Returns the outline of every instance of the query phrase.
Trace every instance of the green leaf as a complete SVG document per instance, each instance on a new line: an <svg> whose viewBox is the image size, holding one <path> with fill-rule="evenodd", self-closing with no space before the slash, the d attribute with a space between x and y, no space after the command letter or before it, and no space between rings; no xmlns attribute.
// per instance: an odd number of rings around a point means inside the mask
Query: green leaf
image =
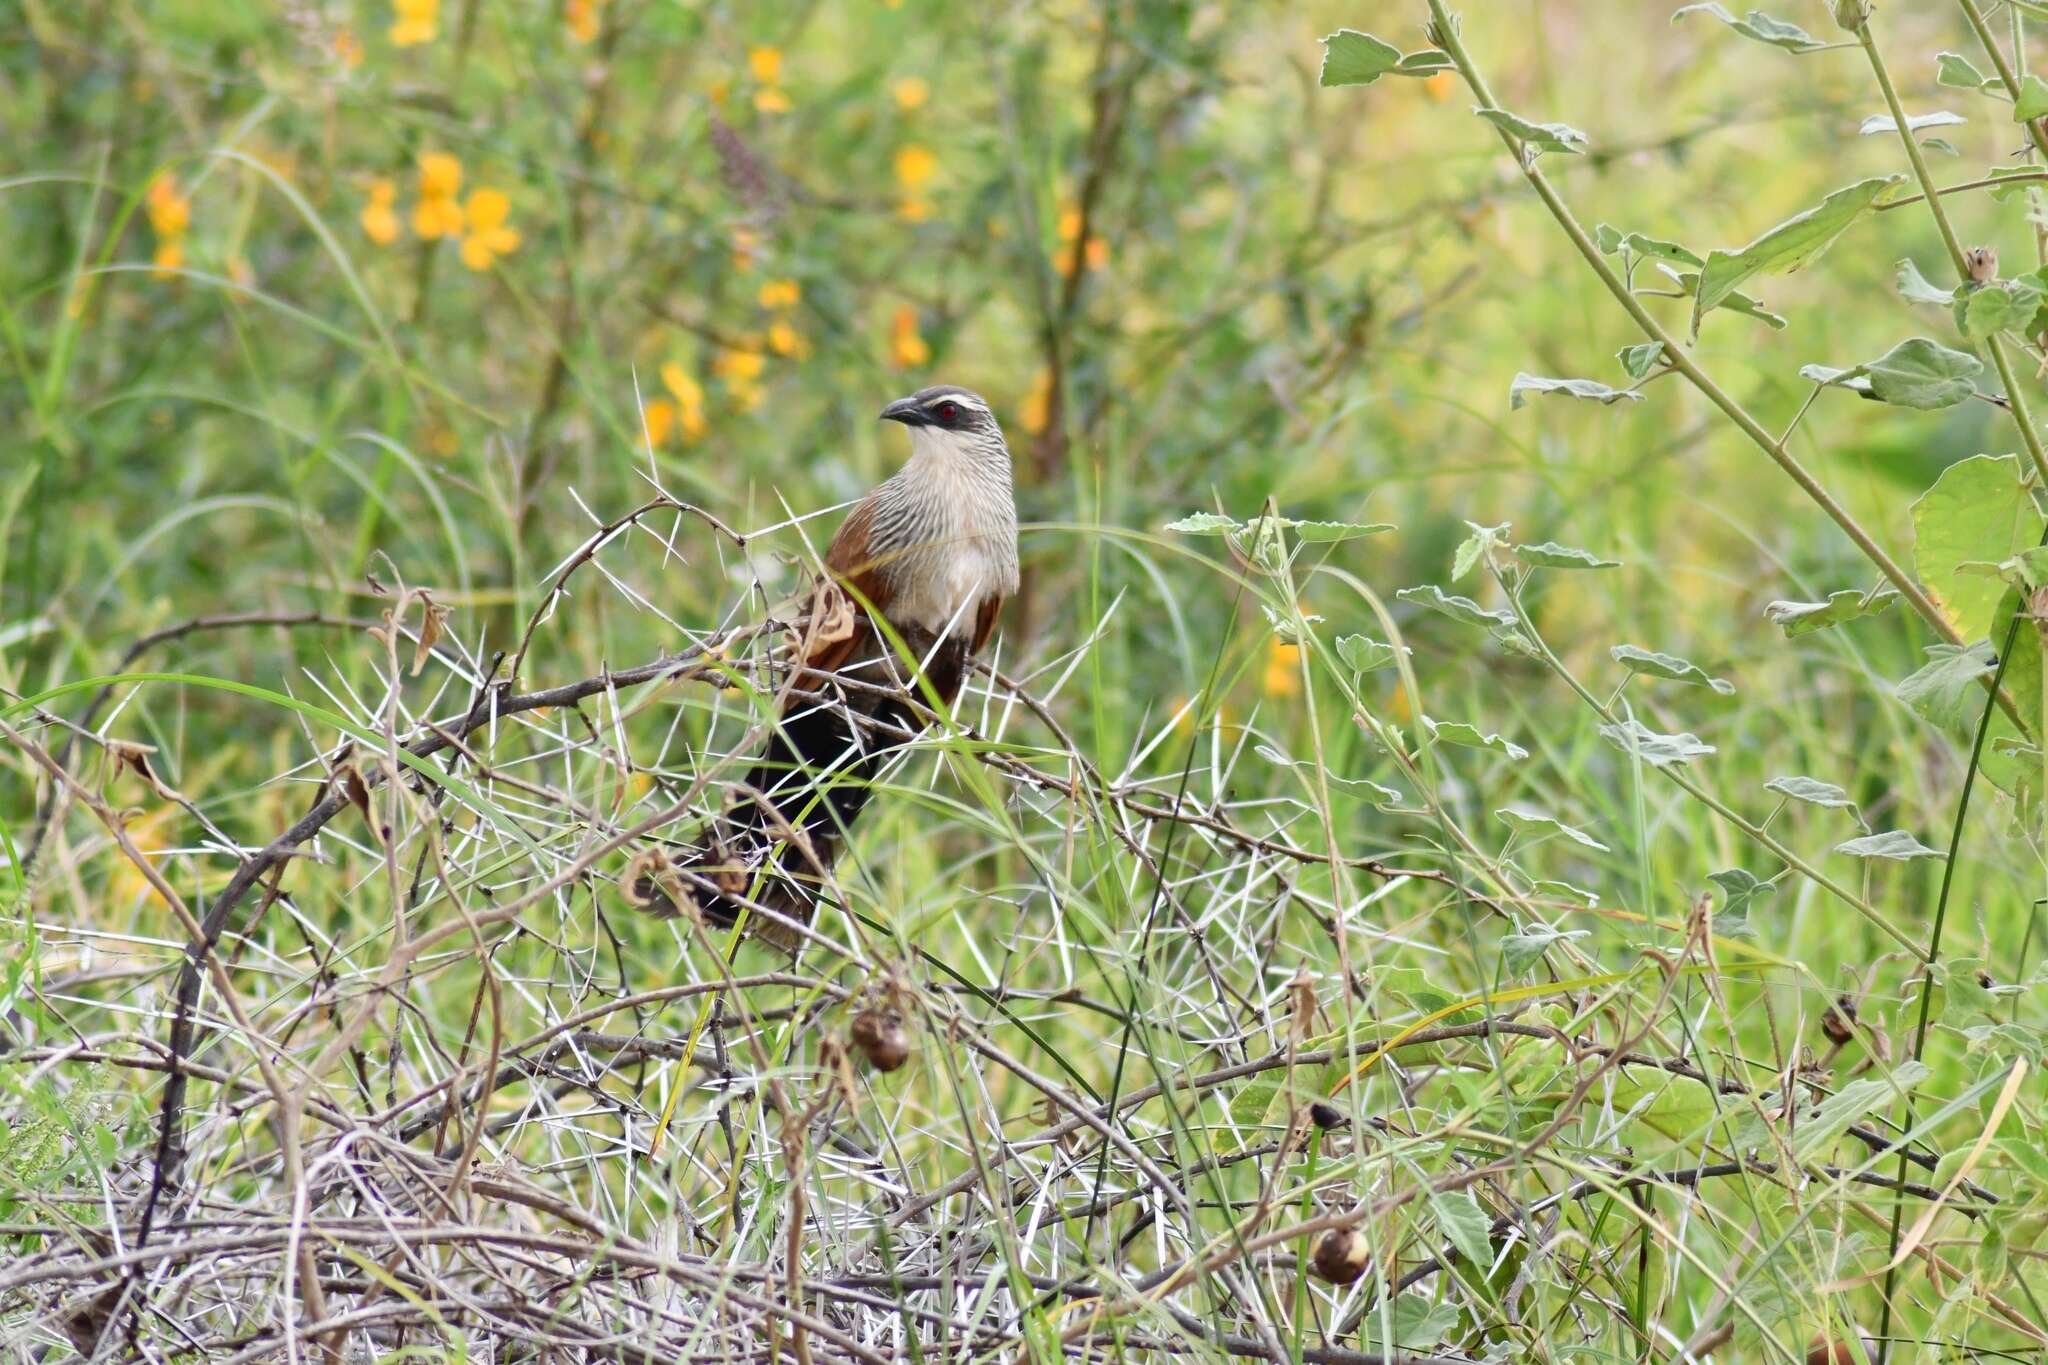
<svg viewBox="0 0 2048 1365"><path fill-rule="evenodd" d="M1891 860L1906 861L1921 858L1945 859L1945 854L1922 844L1906 831L1889 830L1852 839L1837 845L1832 851L1860 858L1882 858Z"/></svg>
<svg viewBox="0 0 2048 1365"><path fill-rule="evenodd" d="M1489 527L1467 521L1466 525L1473 532L1458 548L1455 554L1452 577L1454 582L1461 579L1483 560L1488 559L1494 548L1503 543L1510 524L1505 522Z"/></svg>
<svg viewBox="0 0 2048 1365"><path fill-rule="evenodd" d="M1517 976L1540 959L1556 944L1578 938L1591 936L1589 930L1562 931L1546 926L1536 926L1526 931L1503 935L1501 942L1505 970L1510 977Z"/></svg>
<svg viewBox="0 0 2048 1365"><path fill-rule="evenodd" d="M1492 1258L1490 1235L1491 1220L1479 1205L1468 1188L1449 1193L1431 1192L1428 1199L1429 1208L1440 1234L1468 1264L1481 1268L1490 1266Z"/></svg>
<svg viewBox="0 0 2048 1365"><path fill-rule="evenodd" d="M1974 728L1985 693L1976 683L1995 672L1996 662L1986 644L1969 647L1939 644L1926 647L1931 661L1896 685L1894 690L1899 699L1924 718L1952 732L1965 733Z"/></svg>
<svg viewBox="0 0 2048 1365"><path fill-rule="evenodd" d="M1549 152L1581 154L1589 144L1586 134L1563 123L1534 123L1506 110L1495 108L1474 108L1476 114L1511 134L1522 142L1526 155L1532 148L1536 153Z"/></svg>
<svg viewBox="0 0 2048 1365"><path fill-rule="evenodd" d="M1625 373L1632 379L1640 380L1647 376L1657 365L1663 353L1663 342L1657 341L1627 346L1617 353L1617 358Z"/></svg>
<svg viewBox="0 0 2048 1365"><path fill-rule="evenodd" d="M1758 300L1740 292L1731 292L1718 306L1723 310L1753 317L1764 322L1774 330L1783 330L1789 325L1786 319L1764 308ZM1696 298L1700 276L1697 271L1680 271L1660 261L1653 263L1688 296Z"/></svg>
<svg viewBox="0 0 2048 1365"><path fill-rule="evenodd" d="M1945 51L1937 55L1937 83L1944 86L1981 91L1998 84L1995 79L1985 77L1972 63L1959 54Z"/></svg>
<svg viewBox="0 0 2048 1365"><path fill-rule="evenodd" d="M1885 403L1925 410L1938 409L1962 401L1975 393L1975 379L1982 371L1982 363L1967 353L1950 349L1926 338L1912 338L1900 343L1866 367L1874 395Z"/></svg>
<svg viewBox="0 0 2048 1365"><path fill-rule="evenodd" d="M2029 331L2043 299L2043 285L2029 274L2014 279L1962 286L1953 309L1959 330L1972 340L1982 340L2004 330Z"/></svg>
<svg viewBox="0 0 2048 1365"><path fill-rule="evenodd" d="M2030 73L2024 77L2014 107L2014 121L2022 123L2048 115L2048 82L2044 82L2041 77Z"/></svg>
<svg viewBox="0 0 2048 1365"><path fill-rule="evenodd" d="M1896 288L1903 299L1913 303L1948 305L1953 301L1954 291L1940 289L1927 280L1911 258L1903 258L1897 264Z"/></svg>
<svg viewBox="0 0 2048 1365"><path fill-rule="evenodd" d="M1536 545L1515 545L1510 548L1515 556L1533 565L1552 568L1593 570L1620 567L1620 561L1599 558L1588 551L1547 541Z"/></svg>
<svg viewBox="0 0 2048 1365"><path fill-rule="evenodd" d="M1560 900L1572 900L1590 908L1598 905L1600 897L1595 893L1566 882L1551 880L1537 880L1532 885L1531 894L1538 897ZM1590 931L1573 931L1576 935Z"/></svg>
<svg viewBox="0 0 2048 1365"><path fill-rule="evenodd" d="M1799 373L1815 383L1844 387L1877 401L1923 410L1946 408L1975 394L1975 377L1982 372L1982 364L1974 356L1942 346L1926 338L1913 338L1900 343L1878 359L1845 370L1807 364Z"/></svg>
<svg viewBox="0 0 2048 1365"><path fill-rule="evenodd" d="M1674 12L1673 23L1690 13L1702 12L1712 15L1742 36L1795 53L1806 53L1826 45L1794 24L1776 19L1758 10L1750 10L1745 19L1738 19L1719 3L1694 3L1685 5Z"/></svg>
<svg viewBox="0 0 2048 1365"><path fill-rule="evenodd" d="M1687 762L1694 758L1714 753L1716 747L1704 743L1690 733L1664 734L1653 731L1631 717L1623 724L1601 725L1600 734L1621 750L1639 754L1644 761L1658 767Z"/></svg>
<svg viewBox="0 0 2048 1365"><path fill-rule="evenodd" d="M1396 647L1360 634L1337 637L1334 643L1339 656L1348 667L1358 673L1368 673L1394 666L1398 660ZM1399 652L1409 652L1404 646Z"/></svg>
<svg viewBox="0 0 2048 1365"><path fill-rule="evenodd" d="M1804 776L1790 775L1771 778L1764 785L1765 789L1797 801L1825 808L1844 808L1854 811L1858 806L1841 787Z"/></svg>
<svg viewBox="0 0 2048 1365"><path fill-rule="evenodd" d="M1608 847L1584 832L1542 813L1509 807L1497 810L1494 815L1519 833L1543 836L1559 835L1590 850L1601 852L1610 851Z"/></svg>
<svg viewBox="0 0 2048 1365"><path fill-rule="evenodd" d="M1289 527L1300 541L1311 543L1338 542L1391 531L1396 528L1391 524L1383 523L1368 524L1327 521L1293 521Z"/></svg>
<svg viewBox="0 0 2048 1365"><path fill-rule="evenodd" d="M1794 1158L1803 1164L1822 1158L1852 1125L1872 1111L1907 1094L1931 1075L1928 1066L1911 1060L1893 1069L1890 1077L1874 1077L1849 1083L1819 1104L1813 1111L1800 1117L1792 1136Z"/></svg>
<svg viewBox="0 0 2048 1365"><path fill-rule="evenodd" d="M1793 638L1866 616L1880 614L1895 604L1899 595L1895 589L1887 587L1870 594L1852 590L1843 590L1831 593L1827 601L1818 603L1781 600L1768 604L1764 611L1766 618L1783 629L1788 638Z"/></svg>
<svg viewBox="0 0 2048 1365"><path fill-rule="evenodd" d="M1648 236L1639 232L1624 233L1602 222L1595 229L1596 242L1604 254L1613 254L1625 250L1645 259L1659 260L1697 268L1704 264L1702 258L1681 244Z"/></svg>
<svg viewBox="0 0 2048 1365"><path fill-rule="evenodd" d="M1618 1072L1611 1086L1614 1108L1627 1112L1626 1139L1640 1153L1689 1144L1706 1133L1719 1114L1710 1087L1692 1078L1643 1067L1627 1067Z"/></svg>
<svg viewBox="0 0 2048 1365"><path fill-rule="evenodd" d="M1700 319L1749 279L1760 273L1782 273L1800 268L1819 258L1833 242L1904 178L1900 175L1867 179L1830 194L1820 204L1772 228L1740 249L1711 251L1701 271L1695 301L1693 332L1697 336Z"/></svg>
<svg viewBox="0 0 2048 1365"><path fill-rule="evenodd" d="M1393 1341L1380 1341L1383 1318L1377 1311L1366 1314L1364 1325L1368 1341L1377 1346L1409 1351L1426 1350L1442 1341L1458 1323L1458 1308L1453 1302L1434 1302L1426 1296L1412 1292L1403 1292L1395 1298L1388 1311L1392 1321Z"/></svg>
<svg viewBox="0 0 2048 1365"><path fill-rule="evenodd" d="M2021 479L2021 466L2015 456L1977 455L1950 465L1910 509L1915 535L1915 573L1964 640L1987 636L1991 615L2005 589L2001 582L1960 570L1965 562L2002 560L2041 542L2043 520Z"/></svg>
<svg viewBox="0 0 2048 1365"><path fill-rule="evenodd" d="M1526 404L1525 393L1560 393L1572 397L1596 401L1607 406L1622 401L1643 401L1641 394L1611 387L1593 380L1580 378L1545 378L1518 372L1512 381L1509 395L1511 410L1519 409Z"/></svg>
<svg viewBox="0 0 2048 1365"><path fill-rule="evenodd" d="M1908 130L1916 133L1930 127L1954 126L1966 124L1967 120L1964 116L1948 111L1937 111L1926 114L1907 116ZM1865 118L1859 127L1859 136L1869 136L1879 134L1896 133L1898 126L1891 114L1873 114Z"/></svg>
<svg viewBox="0 0 2048 1365"><path fill-rule="evenodd" d="M1372 35L1345 28L1322 38L1325 50L1319 83L1324 87L1371 84L1386 73L1425 78L1452 65L1448 55L1433 48L1404 55L1395 47Z"/></svg>
<svg viewBox="0 0 2048 1365"><path fill-rule="evenodd" d="M1528 750L1498 735L1485 733L1468 724L1460 722L1439 722L1425 716L1423 720L1424 727L1436 742L1497 752L1517 761L1528 757Z"/></svg>
<svg viewBox="0 0 2048 1365"><path fill-rule="evenodd" d="M1716 914L1716 929L1725 936L1734 937L1748 936L1752 931L1749 922L1749 913L1752 905L1774 894L1776 889L1775 884L1760 880L1746 870L1737 868L1710 873L1708 878L1722 891L1722 906Z"/></svg>
<svg viewBox="0 0 2048 1365"><path fill-rule="evenodd" d="M1209 512L1199 512L1170 523L1163 527L1166 531L1192 535L1216 535L1225 534L1239 529L1239 525L1234 519Z"/></svg>
<svg viewBox="0 0 2048 1365"><path fill-rule="evenodd" d="M1487 626L1513 626L1515 622L1514 614L1506 610L1487 610L1468 598L1446 594L1433 584L1401 589L1395 593L1397 599L1413 603L1468 624Z"/></svg>
<svg viewBox="0 0 2048 1365"><path fill-rule="evenodd" d="M1633 674L1645 674L1670 680L1708 687L1719 695L1734 695L1735 687L1726 680L1712 677L1696 665L1676 656L1623 643L1610 649L1611 656Z"/></svg>

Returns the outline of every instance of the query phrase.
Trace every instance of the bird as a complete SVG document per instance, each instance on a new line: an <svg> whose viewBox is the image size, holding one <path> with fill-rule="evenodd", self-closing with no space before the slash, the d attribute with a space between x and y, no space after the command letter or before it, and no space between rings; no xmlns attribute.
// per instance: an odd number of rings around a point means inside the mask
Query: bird
<svg viewBox="0 0 2048 1365"><path fill-rule="evenodd" d="M629 903L664 918L683 913L676 894L689 896L707 923L729 928L747 908L749 934L794 954L815 911L819 890L847 833L870 799L873 780L891 754L924 728L922 702L951 706L975 660L990 645L1003 607L1019 586L1018 532L1011 455L998 418L985 398L961 386L938 383L887 404L878 417L907 427L912 451L905 465L852 506L830 542L811 594L808 624L799 637L784 707L742 786L735 788L703 845L672 857L659 848L642 853L625 878Z"/></svg>

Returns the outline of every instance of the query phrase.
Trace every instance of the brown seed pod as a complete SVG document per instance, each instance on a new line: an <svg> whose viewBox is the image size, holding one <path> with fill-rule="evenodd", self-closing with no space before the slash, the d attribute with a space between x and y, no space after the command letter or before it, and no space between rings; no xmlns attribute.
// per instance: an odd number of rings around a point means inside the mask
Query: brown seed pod
<svg viewBox="0 0 2048 1365"><path fill-rule="evenodd" d="M1839 1046L1848 1044L1855 1036L1854 1027L1857 1016L1857 1005L1853 996L1845 993L1825 1011L1820 1022L1821 1031L1831 1042Z"/></svg>
<svg viewBox="0 0 2048 1365"><path fill-rule="evenodd" d="M1350 1284L1362 1276L1370 1260L1369 1249L1365 1237L1356 1228L1334 1228L1324 1232L1315 1243L1312 1256L1314 1269L1320 1278L1335 1284Z"/></svg>
<svg viewBox="0 0 2048 1365"><path fill-rule="evenodd" d="M1314 1101L1310 1106L1310 1118L1317 1128L1327 1131L1339 1128L1345 1124L1345 1117L1341 1111L1334 1106L1324 1101Z"/></svg>
<svg viewBox="0 0 2048 1365"><path fill-rule="evenodd" d="M908 1059L911 1050L907 1032L900 1017L892 1012L867 1008L854 1017L849 1032L851 1042L873 1068L884 1073L899 1070Z"/></svg>

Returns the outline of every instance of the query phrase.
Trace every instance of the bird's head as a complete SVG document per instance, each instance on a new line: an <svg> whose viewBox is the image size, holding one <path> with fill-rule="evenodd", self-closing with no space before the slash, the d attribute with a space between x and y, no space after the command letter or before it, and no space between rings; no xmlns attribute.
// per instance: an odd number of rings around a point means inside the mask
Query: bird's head
<svg viewBox="0 0 2048 1365"><path fill-rule="evenodd" d="M1007 448L999 425L988 403L973 391L953 385L933 385L891 403L880 412L880 419L900 422L909 429L914 453L962 457L1001 455L1007 461Z"/></svg>

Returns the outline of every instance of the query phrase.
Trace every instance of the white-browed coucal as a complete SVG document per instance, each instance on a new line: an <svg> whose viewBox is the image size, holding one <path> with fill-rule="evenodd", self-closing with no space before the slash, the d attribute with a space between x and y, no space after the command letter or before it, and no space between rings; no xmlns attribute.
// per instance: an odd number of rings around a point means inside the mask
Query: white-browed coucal
<svg viewBox="0 0 2048 1365"><path fill-rule="evenodd" d="M908 427L913 452L905 466L856 504L831 540L779 719L743 786L734 790L704 847L674 861L636 870L629 889L635 903L656 914L677 914L676 894L690 894L709 923L729 926L750 902L753 934L793 950L815 907L818 885L870 794L872 781L890 752L923 727L916 704L931 696L950 706L975 658L989 644L1003 603L1018 587L1017 525L1009 448L992 410L980 396L960 387L939 384L898 400L879 415Z"/></svg>

